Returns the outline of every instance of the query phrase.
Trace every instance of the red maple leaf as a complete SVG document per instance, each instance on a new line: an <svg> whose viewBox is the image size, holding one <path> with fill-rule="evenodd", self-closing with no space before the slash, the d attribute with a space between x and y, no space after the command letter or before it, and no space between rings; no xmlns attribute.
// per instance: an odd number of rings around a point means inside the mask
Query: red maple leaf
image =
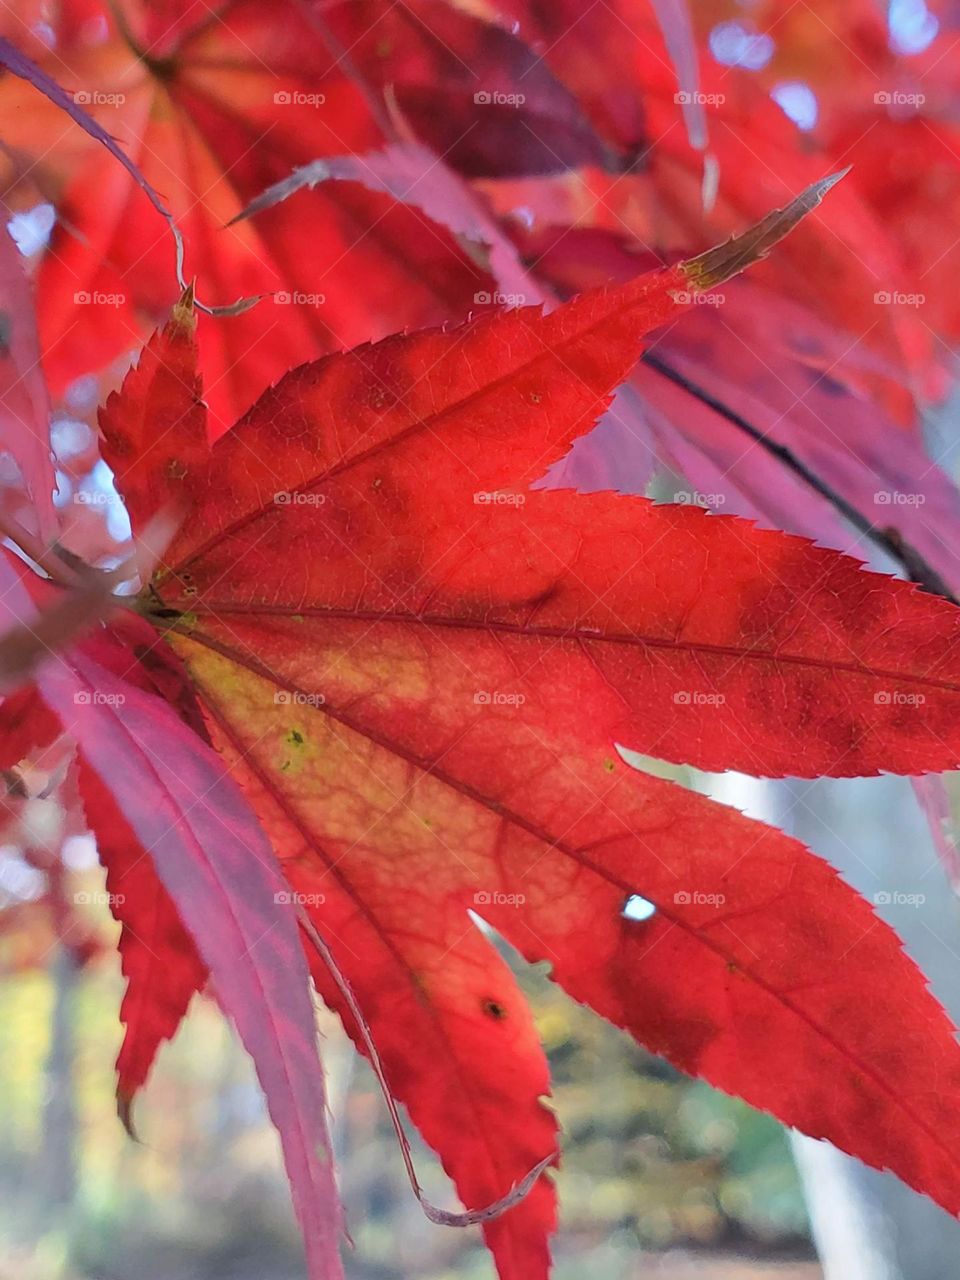
<svg viewBox="0 0 960 1280"><path fill-rule="evenodd" d="M386 1081L440 1155L467 1206L481 1208L502 1197L556 1149L555 1119L541 1106L548 1075L527 1007L472 911L575 995L681 1067L900 1176L956 1212L960 1205L955 1139L960 1057L950 1026L892 933L833 871L793 839L626 763L619 748L763 774L941 770L958 762L959 626L954 607L800 539L759 531L746 522L626 497L528 489L592 422L634 363L645 332L784 230L810 197L740 243L558 308L492 315L454 331L399 336L293 370L211 449L207 442L188 297L102 412L105 449L137 530L171 501L188 511L133 619L112 623L38 676L39 695L79 739L88 808L124 930L126 1040L121 1058L125 1105L206 972L245 1033L271 1097L317 1276L330 1274L329 1243L311 1214L300 1138L310 1130L277 1091L270 1054L302 1051L262 1019L297 978L273 969L263 1014L243 986L263 968L230 974L228 951L296 906L325 949L308 946L314 980L364 1050L375 1042ZM554 1217L552 1182L544 1173L523 1201L483 1227L503 1278L545 1276ZM250 887L251 864L237 852L258 839L230 794L201 805L208 749L210 739L269 837L288 884L279 903L240 906L225 876ZM638 895L654 909L642 920L627 908ZM78 680L91 696L71 711Z"/></svg>
<svg viewBox="0 0 960 1280"><path fill-rule="evenodd" d="M678 1066L884 1169L960 1213L960 1056L952 1028L894 935L826 864L784 834L643 771L642 757L768 776L928 774L960 764L958 614L953 534L960 528L957 490L925 460L913 390L942 384L936 334L958 326L947 261L957 246L940 206L958 186L949 50L933 48L911 67L931 91L904 116L876 85L911 86L882 18L861 2L825 9L842 38L820 59L822 15L776 0L755 9L780 35L766 67L696 66L693 25L679 0L583 6L503 0L494 14L430 0L226 1L213 12L174 0L68 0L55 10L22 0L0 18L1 100L11 201L53 198L59 219L39 269L40 343L20 262L9 240L0 254L6 366L0 444L17 462L34 510L0 508L1 528L57 585L0 549L0 768L78 748L69 783L98 838L126 981L117 1095L125 1123L162 1044L202 988L218 999L253 1057L282 1145L312 1278L338 1276L337 1213L307 975L440 1156L470 1214L431 1217L481 1223L503 1280L547 1275L558 1139L546 1062L527 1005L491 938L494 930L580 1000ZM104 450L130 514L140 561L100 574L50 546L52 474L39 350L56 389L131 352L177 296L167 224L176 221L203 304L189 288L100 413ZM645 489L650 441L694 486L734 492L744 511L845 546L837 510L935 594L865 571L858 561L753 524L612 492ZM830 178L732 244L634 279L635 270L694 252L851 157L859 163L824 222L815 217L751 280L673 328L683 309L766 250L823 198ZM800 133L770 97L786 76L814 87L823 111ZM909 483L917 503L878 528L876 485ZM725 0L693 13L702 41L742 13ZM195 309L261 295L263 305L195 323ZM900 303L900 286L923 269L930 300ZM620 392L586 458L571 453ZM464 318L475 306L487 314L448 330L399 331ZM488 303L543 302L561 307L494 313ZM140 568L139 597L111 594Z"/></svg>

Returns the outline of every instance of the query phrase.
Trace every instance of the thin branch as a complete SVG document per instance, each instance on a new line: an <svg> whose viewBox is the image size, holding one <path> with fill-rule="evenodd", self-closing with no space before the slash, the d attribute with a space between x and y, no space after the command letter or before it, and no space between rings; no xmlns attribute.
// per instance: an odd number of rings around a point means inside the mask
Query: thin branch
<svg viewBox="0 0 960 1280"><path fill-rule="evenodd" d="M418 1181L410 1147L397 1106L388 1085L380 1056L368 1025L351 987L326 942L321 936L303 906L298 904L297 911L299 923L339 989L363 1039L397 1136L409 1181L428 1219L437 1224L456 1227L465 1227L495 1219L524 1199L544 1171L556 1161L558 1153L554 1151L538 1163L500 1199L484 1208L455 1213L436 1207L427 1200Z"/></svg>
<svg viewBox="0 0 960 1280"><path fill-rule="evenodd" d="M81 585L84 576L72 567L62 556L56 546L49 546L29 531L8 511L0 504L0 537L6 538L20 549L25 555L46 572L52 581L67 587Z"/></svg>

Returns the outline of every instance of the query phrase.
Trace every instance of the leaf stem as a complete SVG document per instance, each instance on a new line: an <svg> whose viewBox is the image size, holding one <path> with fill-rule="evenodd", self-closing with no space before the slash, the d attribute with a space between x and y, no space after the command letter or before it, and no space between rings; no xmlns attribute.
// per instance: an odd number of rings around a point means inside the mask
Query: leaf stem
<svg viewBox="0 0 960 1280"><path fill-rule="evenodd" d="M428 1219L440 1225L464 1227L492 1220L521 1202L545 1170L556 1161L558 1154L555 1150L539 1162L501 1198L483 1208L456 1213L438 1208L425 1198L416 1173L409 1141L404 1130L398 1108L387 1081L382 1062L370 1029L350 985L327 944L316 928L304 907L298 904L297 913L300 925L337 985L355 1022L366 1047L372 1067L379 1083L398 1141L409 1181Z"/></svg>
<svg viewBox="0 0 960 1280"><path fill-rule="evenodd" d="M0 535L11 542L31 560L46 572L52 581L64 587L78 586L83 580L81 574L72 568L60 553L56 546L49 546L33 534L14 517L0 505Z"/></svg>

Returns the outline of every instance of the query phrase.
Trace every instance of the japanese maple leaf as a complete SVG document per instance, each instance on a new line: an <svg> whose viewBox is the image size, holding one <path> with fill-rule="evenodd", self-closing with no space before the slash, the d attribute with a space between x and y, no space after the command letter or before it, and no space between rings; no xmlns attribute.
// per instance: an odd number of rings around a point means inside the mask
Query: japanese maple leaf
<svg viewBox="0 0 960 1280"><path fill-rule="evenodd" d="M327 1137L324 1085L316 1057L314 1021L304 960L286 890L265 834L202 734L190 727L190 710L174 694L176 670L170 655L152 655L153 635L144 621L132 616L94 634L39 666L34 681L4 700L0 717L0 768L9 769L65 731L79 748L78 792L106 867L111 906L123 926L120 953L129 985L121 1015L140 1039L170 1032L209 969L222 1007L232 1018L252 1058L279 1135L312 1276L339 1277L338 1208ZM87 591L60 596L5 547L0 550L0 669L9 677L11 655L21 654L41 637L49 644L74 621L73 613L99 603ZM129 1075L137 1067L124 1046L118 1066Z"/></svg>
<svg viewBox="0 0 960 1280"><path fill-rule="evenodd" d="M115 6L94 4L80 20L70 4L51 30L25 1L4 10L0 33L35 61L112 136L144 177L165 199L183 234L188 268L198 279L198 296L208 304L232 304L238 299L270 294L269 306L224 322L208 321L199 338L213 433L224 430L292 363L401 328L465 316L477 291L490 288L490 278L446 233L403 206L352 184L314 192L296 209L279 209L254 223L227 225L254 196L296 167L324 155L367 151L384 137L365 100L338 63L310 6L291 0L265 6L257 0L231 0L215 9L177 4L156 6L129 0ZM39 310L45 367L54 391L136 348L176 300L171 239L144 192L95 139L65 123L60 109L39 97L34 86L6 75L0 85L11 181L22 171L58 204L58 222L39 274ZM538 80L553 80L543 67Z"/></svg>
<svg viewBox="0 0 960 1280"><path fill-rule="evenodd" d="M190 266L206 303L274 293L277 310L203 325L200 345L213 434L217 434L292 362L405 327L461 318L492 281L452 237L404 203L343 182L318 189L247 224L232 221L264 188L321 157L371 151L396 127L390 109L466 176L535 175L577 167L562 177L566 223L624 226L669 259L716 239L837 162L877 123L853 121L823 150L799 135L758 81L730 69L705 67L702 93L712 129L706 185L703 152L691 149L681 126L675 75L652 12L630 0L607 6L538 9L518 0L482 18L434 0L368 0L328 6L290 0L270 6L233 0L211 12L182 4L65 7L52 53L32 28L33 4L13 6L2 28L84 101L167 198L183 229ZM56 388L137 345L145 319L156 323L173 301L168 282L169 243L145 196L105 153L64 130L61 117L38 108L36 93L8 79L0 88L14 173L23 168L57 199L61 219L39 276L45 362ZM904 266L912 266L956 169L946 132L925 150L922 186L910 179L909 218L892 218L873 181L847 186L831 227L809 227L773 270L775 288L819 307L830 297L831 318L915 381L935 387L937 352L930 321L954 323L948 272L927 280L930 308L875 305L877 292L908 296ZM550 196L492 183L482 189L505 214L544 220ZM102 299L95 326L77 324L77 298ZM677 45L676 4L654 6ZM879 148L899 158L916 152L901 129L901 146ZM909 396L888 405L897 420L911 416Z"/></svg>
<svg viewBox="0 0 960 1280"><path fill-rule="evenodd" d="M915 501L900 506L892 522L900 546L912 549L914 572L923 563L955 598L960 594L960 491L946 472L929 461L922 438L894 424L864 392L863 381L887 373L864 352L849 349L849 339L796 302L757 284L752 274L729 283L683 322L658 335L630 381L641 402L640 430L613 410L560 466L573 469L578 488L644 492L654 457L688 480L680 501L699 493L725 509L857 554L864 542L863 521L845 527L836 507L844 502L881 526L888 522L876 515L903 493L916 493ZM524 256L535 256L540 280L550 280L563 297L607 281L623 281L636 274L637 258L628 240L607 231L556 229L524 241ZM784 447L837 497L828 502L787 467L777 448ZM733 423L717 407L740 418ZM751 439L764 447L744 448Z"/></svg>
<svg viewBox="0 0 960 1280"><path fill-rule="evenodd" d="M556 191L568 203L563 225L599 225L632 232L642 247L681 253L717 239L812 179L815 171L850 164L857 170L860 144L880 120L850 118L838 145L822 146L817 133L801 132L771 99L765 83L740 67L718 66L709 47L701 47L700 90L710 135L708 158L690 147L680 120L676 80L649 4L639 0L619 0L585 9L575 0L543 6L524 0L502 0L495 7L502 16L514 21L611 145L635 157L624 173L613 174L587 169L576 175L535 179L522 186L487 181L482 187L505 213L520 211L524 223L551 220ZM918 314L915 306L877 305L876 294L912 293L910 267L918 223L893 217L876 187L859 189L853 181L839 197L828 225L813 218L762 274L783 294L821 308L832 324L910 375L930 375L940 355L929 327L953 306L949 273L924 275L930 309ZM948 134L923 150L936 152L936 164L924 160L924 184L910 211L921 205L932 221L956 170L956 152L950 153ZM917 166L909 136L890 146L892 135L883 130L887 159L903 180ZM820 27L822 45L836 53L818 16L805 9L797 21ZM870 60L857 73L872 83L868 101L883 86ZM943 244L924 261L927 266L950 247ZM829 77L829 62L820 55L820 71ZM907 404L901 399L897 416L906 416ZM790 4L776 5L792 19ZM856 54L846 50L846 62L856 63Z"/></svg>
<svg viewBox="0 0 960 1280"><path fill-rule="evenodd" d="M916 503L899 509L894 532L902 556L920 581L932 583L937 575L945 591L957 593L956 534L960 517L960 494L945 472L930 466L922 439L885 416L876 401L911 399L907 382L891 378L891 369L827 320L781 292L742 280L731 282L681 325L656 338L656 360L669 362L669 370L642 363L594 432L549 473L551 486L644 492L657 457L689 481L694 490L732 503L733 510L845 550L858 551L869 512L898 492L916 492ZM338 157L304 166L254 200L243 216L253 216L320 183L352 181L391 193L486 252L502 299L534 304L635 275L640 261L658 262L655 254L638 255L633 239L599 228L546 227L522 235L515 247L462 180L426 147L409 143L359 157ZM847 507L855 528L844 528L833 503L813 497L810 482L791 474L774 450L781 444ZM771 453L743 447L759 431L770 441ZM717 405L741 418L738 426L717 411ZM521 260L536 263L535 277Z"/></svg>
<svg viewBox="0 0 960 1280"><path fill-rule="evenodd" d="M758 238L574 301L545 316L537 308L484 317L455 330L395 337L292 370L216 446L208 447L190 319L181 309L102 411L104 446L136 528L173 499L190 511L139 606L153 639L136 643L158 693L200 712L207 733L268 833L290 886L353 991L365 1025L359 1029L340 985L314 953L313 979L363 1048L369 1030L388 1078L471 1207L493 1202L556 1149L555 1120L542 1105L548 1074L528 1011L508 970L469 914L480 915L573 994L681 1067L904 1178L955 1212L960 1208L960 1055L950 1026L893 934L827 865L785 835L623 762L617 745L704 767L809 775L945 769L960 759L960 626L955 608L799 538L759 531L747 522L622 496L527 489L595 419L635 361L644 333L764 244ZM484 1227L502 1278L545 1276L555 1206L546 1174L523 1202ZM167 1011L187 1002L196 981L180 964L155 973ZM138 1002L133 930L125 935L128 1005ZM624 910L636 894L656 908L645 921Z"/></svg>
<svg viewBox="0 0 960 1280"><path fill-rule="evenodd" d="M0 342L0 447L11 454L17 463L31 499L39 532L48 538L56 525L52 497L56 485L51 454L49 422L50 410L48 394L40 369L40 353L30 287L24 274L22 258L8 230L9 212L0 201L0 215L4 224L0 231L0 309L5 331Z"/></svg>

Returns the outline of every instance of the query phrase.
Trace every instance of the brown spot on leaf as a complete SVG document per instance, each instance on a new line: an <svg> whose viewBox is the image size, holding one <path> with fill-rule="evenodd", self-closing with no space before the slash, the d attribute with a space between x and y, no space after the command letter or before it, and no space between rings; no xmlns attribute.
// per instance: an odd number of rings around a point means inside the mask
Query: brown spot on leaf
<svg viewBox="0 0 960 1280"><path fill-rule="evenodd" d="M481 1008L486 1015L497 1021L504 1020L507 1016L507 1011L505 1006L493 999L489 998L485 998L481 1003Z"/></svg>

